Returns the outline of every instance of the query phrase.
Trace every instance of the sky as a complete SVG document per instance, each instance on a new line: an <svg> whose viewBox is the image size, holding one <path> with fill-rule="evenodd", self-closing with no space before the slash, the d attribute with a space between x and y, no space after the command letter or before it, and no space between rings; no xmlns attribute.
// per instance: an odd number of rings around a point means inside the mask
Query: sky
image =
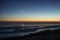
<svg viewBox="0 0 60 40"><path fill-rule="evenodd" d="M0 0L0 21L60 21L60 1L58 0Z"/></svg>

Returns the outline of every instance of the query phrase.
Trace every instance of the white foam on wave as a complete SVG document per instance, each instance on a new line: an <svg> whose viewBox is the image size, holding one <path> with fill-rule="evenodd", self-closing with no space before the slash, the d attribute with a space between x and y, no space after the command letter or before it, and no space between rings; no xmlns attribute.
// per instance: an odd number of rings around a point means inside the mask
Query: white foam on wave
<svg viewBox="0 0 60 40"><path fill-rule="evenodd" d="M50 30L55 30L60 29L60 27L58 28L51 28L39 29L31 33L35 33L43 31Z"/></svg>

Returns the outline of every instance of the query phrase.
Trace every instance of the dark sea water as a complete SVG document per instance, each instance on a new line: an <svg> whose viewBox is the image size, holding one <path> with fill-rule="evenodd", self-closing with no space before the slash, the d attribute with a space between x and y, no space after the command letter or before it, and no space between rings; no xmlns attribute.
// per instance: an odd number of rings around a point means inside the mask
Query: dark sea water
<svg viewBox="0 0 60 40"><path fill-rule="evenodd" d="M6 38L6 37L14 37L14 36L24 36L24 35L28 35L32 33L36 33L41 31L45 31L45 30L56 30L56 29L60 29L60 26L47 26L47 27L43 27L42 28L37 26L24 26L24 27L21 26L22 23L5 23L4 21L3 23L0 23L0 38ZM28 25L28 24L31 24L31 23L26 23ZM32 24L34 24L32 23ZM35 24L35 25L37 25ZM19 25L18 24L19 24Z"/></svg>
<svg viewBox="0 0 60 40"><path fill-rule="evenodd" d="M24 28L20 27L0 27L0 38L4 37L8 37L17 36L21 36L28 35L33 32L39 29L40 28L28 28L22 27Z"/></svg>

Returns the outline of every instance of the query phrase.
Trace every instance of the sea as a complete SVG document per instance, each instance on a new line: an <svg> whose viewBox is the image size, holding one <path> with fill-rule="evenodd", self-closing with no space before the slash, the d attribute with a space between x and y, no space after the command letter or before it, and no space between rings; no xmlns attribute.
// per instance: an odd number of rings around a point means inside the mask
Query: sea
<svg viewBox="0 0 60 40"><path fill-rule="evenodd" d="M55 30L60 29L60 23L27 23L15 22L0 22L0 38L12 37L19 36L23 36L28 35L32 33L32 34L35 33L42 31L51 30Z"/></svg>

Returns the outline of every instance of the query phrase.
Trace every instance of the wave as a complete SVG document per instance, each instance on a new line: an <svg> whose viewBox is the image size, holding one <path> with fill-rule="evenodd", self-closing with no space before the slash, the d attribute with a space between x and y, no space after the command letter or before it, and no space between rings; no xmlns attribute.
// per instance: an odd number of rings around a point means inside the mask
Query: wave
<svg viewBox="0 0 60 40"><path fill-rule="evenodd" d="M60 29L60 26L56 27L55 26L51 26L51 27L42 28L38 28L37 26L37 28L33 27L29 28L31 27L23 28L23 29L20 27L4 27L1 29L0 27L0 38L10 37L17 36L21 36L28 35L32 33L36 33L42 31L51 30L55 30Z"/></svg>

